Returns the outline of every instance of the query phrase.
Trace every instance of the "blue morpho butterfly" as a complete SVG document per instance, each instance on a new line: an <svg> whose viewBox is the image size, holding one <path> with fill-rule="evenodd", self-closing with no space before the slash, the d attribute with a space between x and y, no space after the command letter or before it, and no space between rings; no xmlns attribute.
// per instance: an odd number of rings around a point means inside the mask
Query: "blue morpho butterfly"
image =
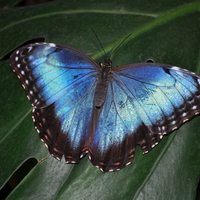
<svg viewBox="0 0 200 200"><path fill-rule="evenodd" d="M56 158L60 160L65 157L66 163L78 163L83 156L87 154L93 165L97 167L104 172L113 171L117 171L128 165L133 161L135 150L137 143L141 146L143 153L149 152L154 146L158 144L164 135L176 129L183 123L191 118L200 112L200 76L190 71L166 64L148 63L130 64L112 69L110 60L106 59L104 64L99 65L86 55L72 48L51 43L35 43L20 48L11 55L11 67L21 81L28 97L33 107L33 121L41 139L46 145L50 153Z"/></svg>

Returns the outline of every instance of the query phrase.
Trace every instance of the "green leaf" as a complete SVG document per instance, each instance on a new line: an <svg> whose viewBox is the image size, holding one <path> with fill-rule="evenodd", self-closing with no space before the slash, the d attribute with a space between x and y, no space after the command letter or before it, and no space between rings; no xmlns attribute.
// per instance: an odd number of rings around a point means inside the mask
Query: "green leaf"
<svg viewBox="0 0 200 200"><path fill-rule="evenodd" d="M105 56L95 36L91 30L93 28L102 42L108 55L114 50L127 35L131 34L128 38L111 57L114 64L119 66L131 63L144 62L149 59L153 59L156 63L166 63L182 67L198 73L200 69L200 22L200 2L183 0L155 1L151 2L147 0L125 1L114 0L108 1L90 0L92 1L58 1L41 5L4 10L0 11L0 57L6 59L0 63L0 89L1 93L0 104L1 113L0 118L0 186L2 187L17 169L29 158L35 158L39 160L46 157L47 151L34 129L31 117L31 107L21 86L19 81L9 67L9 62L6 55L16 48L29 40L43 37L46 42L52 42L73 47L89 55L98 62L102 62ZM166 137L148 154L143 155L140 146L137 147L134 162L119 172L103 173L94 167L85 156L78 164L67 164L59 162L50 156L46 161L37 164L12 192L7 199L71 199L127 199L195 199L200 170L200 156L199 115Z"/></svg>
<svg viewBox="0 0 200 200"><path fill-rule="evenodd" d="M3 1L5 0L0 0L0 8L3 9L9 9L7 8L11 7L15 5L19 2L21 1L19 0L9 0Z"/></svg>

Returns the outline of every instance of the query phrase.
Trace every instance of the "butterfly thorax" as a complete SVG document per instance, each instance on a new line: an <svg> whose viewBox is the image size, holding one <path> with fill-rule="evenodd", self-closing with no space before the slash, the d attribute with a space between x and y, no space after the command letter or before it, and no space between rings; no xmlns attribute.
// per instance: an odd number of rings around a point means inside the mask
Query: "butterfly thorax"
<svg viewBox="0 0 200 200"><path fill-rule="evenodd" d="M111 74L111 67L112 61L111 63L110 59L106 59L104 63L100 63L99 75L98 76L98 81L95 93L94 99L94 103L97 108L100 108L104 104L107 92L108 86L109 80L110 82Z"/></svg>

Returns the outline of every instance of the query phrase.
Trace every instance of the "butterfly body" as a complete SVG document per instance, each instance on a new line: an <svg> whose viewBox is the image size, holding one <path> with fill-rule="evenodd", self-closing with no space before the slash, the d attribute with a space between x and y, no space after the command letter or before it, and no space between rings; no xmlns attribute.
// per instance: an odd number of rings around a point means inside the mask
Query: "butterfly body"
<svg viewBox="0 0 200 200"><path fill-rule="evenodd" d="M87 154L93 164L105 172L112 171L118 171L133 161L135 149L138 143L141 147L143 152L147 153L161 140L164 135L178 128L183 123L199 113L200 111L200 77L196 74L187 70L165 64L151 63L141 63L126 65L112 69L111 62L108 58L104 64L99 65L90 58L81 52L69 47L49 43L39 43L25 46L15 51L11 57L11 67L21 81L28 97L33 107L33 121L41 139L46 145L50 153L59 160L65 158L66 163L78 163L81 157Z"/></svg>
<svg viewBox="0 0 200 200"><path fill-rule="evenodd" d="M109 82L111 78L111 62L108 58L103 65L101 62L100 66L100 70L99 75L98 82L95 93L94 98L94 104L95 106L100 108L103 104L105 100L107 92Z"/></svg>

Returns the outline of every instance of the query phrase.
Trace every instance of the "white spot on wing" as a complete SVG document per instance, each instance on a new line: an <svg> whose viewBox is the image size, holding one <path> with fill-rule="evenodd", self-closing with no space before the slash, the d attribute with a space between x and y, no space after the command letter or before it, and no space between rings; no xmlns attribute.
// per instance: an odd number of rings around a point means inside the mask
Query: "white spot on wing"
<svg viewBox="0 0 200 200"><path fill-rule="evenodd" d="M83 156L83 154L81 154L80 157L81 159Z"/></svg>
<svg viewBox="0 0 200 200"><path fill-rule="evenodd" d="M52 156L56 158L56 159L60 161L61 159L58 157L56 157L52 154L51 153Z"/></svg>
<svg viewBox="0 0 200 200"><path fill-rule="evenodd" d="M104 172L102 168L100 168L97 166L95 167L99 168L100 171Z"/></svg>
<svg viewBox="0 0 200 200"><path fill-rule="evenodd" d="M173 131L178 128L177 126L175 127L173 127L172 130Z"/></svg>
<svg viewBox="0 0 200 200"><path fill-rule="evenodd" d="M53 43L49 43L49 46L52 47L56 47L56 44Z"/></svg>
<svg viewBox="0 0 200 200"><path fill-rule="evenodd" d="M28 52L30 52L33 48L34 47L30 46L28 48Z"/></svg>
<svg viewBox="0 0 200 200"><path fill-rule="evenodd" d="M151 147L154 148L158 143L157 141L154 145L153 143Z"/></svg>
<svg viewBox="0 0 200 200"><path fill-rule="evenodd" d="M170 69L176 70L180 70L180 68L176 66L174 66Z"/></svg>
<svg viewBox="0 0 200 200"><path fill-rule="evenodd" d="M165 130L165 126L162 126L161 128L163 133Z"/></svg>
<svg viewBox="0 0 200 200"><path fill-rule="evenodd" d="M184 121L183 119L183 123L189 120L187 117Z"/></svg>
<svg viewBox="0 0 200 200"><path fill-rule="evenodd" d="M193 110L197 109L197 106L195 104L192 108Z"/></svg>
<svg viewBox="0 0 200 200"><path fill-rule="evenodd" d="M176 121L174 120L170 123L173 125L177 124L176 123Z"/></svg>
<svg viewBox="0 0 200 200"><path fill-rule="evenodd" d="M182 115L182 117L185 117L187 114L185 111Z"/></svg>
<svg viewBox="0 0 200 200"><path fill-rule="evenodd" d="M131 163L132 162L128 162L127 164L126 162L126 166L130 165Z"/></svg>

